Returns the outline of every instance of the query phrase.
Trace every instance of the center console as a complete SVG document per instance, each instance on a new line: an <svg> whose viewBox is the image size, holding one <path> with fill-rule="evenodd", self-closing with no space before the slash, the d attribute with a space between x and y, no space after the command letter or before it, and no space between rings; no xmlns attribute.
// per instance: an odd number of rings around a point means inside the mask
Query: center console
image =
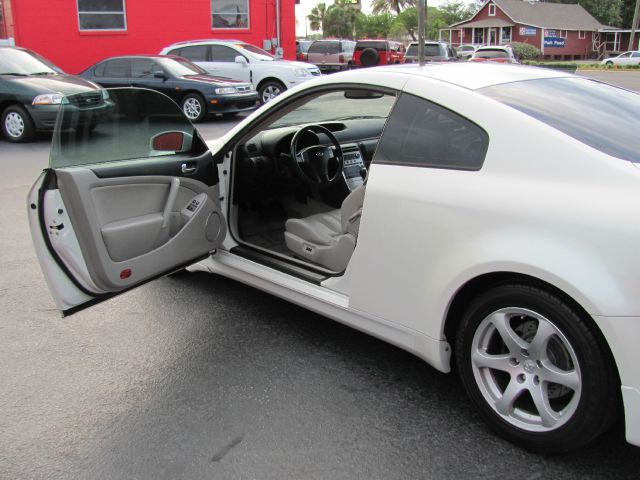
<svg viewBox="0 0 640 480"><path fill-rule="evenodd" d="M357 145L346 145L342 147L344 163L343 170L343 176L348 187L351 191L363 184L364 181L361 173L365 168L365 164L360 150Z"/></svg>

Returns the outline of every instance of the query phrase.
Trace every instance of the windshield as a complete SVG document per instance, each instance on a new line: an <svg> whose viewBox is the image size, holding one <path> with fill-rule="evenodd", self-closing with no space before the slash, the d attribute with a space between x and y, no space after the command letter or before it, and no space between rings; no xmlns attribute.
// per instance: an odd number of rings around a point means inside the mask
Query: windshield
<svg viewBox="0 0 640 480"><path fill-rule="evenodd" d="M247 44L238 44L237 47L249 52L257 59L263 61L271 61L275 59L273 55L264 50L257 47L253 45Z"/></svg>
<svg viewBox="0 0 640 480"><path fill-rule="evenodd" d="M175 59L163 58L159 59L159 63L170 73L175 76L180 76L195 75L206 74L207 72L190 61L186 59Z"/></svg>
<svg viewBox="0 0 640 480"><path fill-rule="evenodd" d="M640 129L640 94L585 78L559 78L555 79L534 80L502 84L477 90L482 93L553 127L583 143L609 155L640 164L640 149L638 149L638 133Z"/></svg>
<svg viewBox="0 0 640 480"><path fill-rule="evenodd" d="M0 48L0 74L34 75L41 74L57 74L60 70L56 71L55 66L32 54L26 51L10 48Z"/></svg>
<svg viewBox="0 0 640 480"><path fill-rule="evenodd" d="M473 56L475 58L508 58L508 54L503 50L498 49L496 50L482 50L477 51Z"/></svg>
<svg viewBox="0 0 640 480"><path fill-rule="evenodd" d="M396 97L392 95L383 95L377 98L346 98L344 90L325 94L314 98L302 106L282 117L277 123L273 124L271 128L309 123L318 123L345 120L357 118L386 118L395 102Z"/></svg>
<svg viewBox="0 0 640 480"><path fill-rule="evenodd" d="M440 45L435 44L425 44L425 56L429 57L432 56L441 56ZM411 44L408 48L406 54L408 56L418 56L419 52L418 51L418 44Z"/></svg>

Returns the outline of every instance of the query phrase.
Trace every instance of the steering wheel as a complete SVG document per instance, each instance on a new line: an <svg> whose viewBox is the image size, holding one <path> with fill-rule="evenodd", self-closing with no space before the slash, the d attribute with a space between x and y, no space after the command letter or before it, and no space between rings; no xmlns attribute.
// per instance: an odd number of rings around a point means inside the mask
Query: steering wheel
<svg viewBox="0 0 640 480"><path fill-rule="evenodd" d="M338 141L331 131L325 127L320 125L308 125L298 130L293 137L291 144L291 154L296 172L302 180L310 184L322 187L326 187L335 183L341 176L344 164L344 160L342 150ZM321 133L327 136L332 144L331 146L317 145L301 148L299 148L300 139L308 132L316 133ZM331 174L334 169L336 170Z"/></svg>

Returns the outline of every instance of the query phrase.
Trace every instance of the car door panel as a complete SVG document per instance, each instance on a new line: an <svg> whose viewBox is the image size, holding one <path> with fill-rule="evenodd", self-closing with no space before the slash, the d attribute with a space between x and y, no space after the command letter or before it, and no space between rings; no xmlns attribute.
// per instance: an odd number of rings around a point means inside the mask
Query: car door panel
<svg viewBox="0 0 640 480"><path fill-rule="evenodd" d="M219 187L212 156L191 125L183 116L178 106L167 97L153 91L130 89L133 93L129 96L121 91L111 91L114 107L101 118L94 132L79 136L66 134L69 120L63 112L58 116L64 131L55 131L52 149L52 165L35 184L29 196L31 228L39 258L58 307L65 313L72 312L206 257L221 244L226 234L226 222L219 205ZM145 106L153 103L154 111L140 120L140 124L158 123L136 131L138 136L126 138L139 144L125 148L112 150L115 162L105 158L105 141L114 142L137 120L130 118L131 103ZM168 143L177 134L183 135L182 140L168 148L175 149L185 145L185 152L153 150L167 144L154 142L167 123L177 130L169 132ZM78 102L68 101L69 108ZM121 110L118 101L126 104ZM125 121L124 125L109 123ZM76 164L84 159L88 164Z"/></svg>

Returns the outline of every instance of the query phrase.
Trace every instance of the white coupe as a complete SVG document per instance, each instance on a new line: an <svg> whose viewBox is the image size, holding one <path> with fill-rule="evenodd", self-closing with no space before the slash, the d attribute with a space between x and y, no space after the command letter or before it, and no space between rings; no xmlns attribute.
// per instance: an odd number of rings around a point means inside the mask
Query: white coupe
<svg viewBox="0 0 640 480"><path fill-rule="evenodd" d="M399 65L346 72L309 81L276 97L218 140L206 145L172 100L155 91L117 88L102 93L111 113L96 115L86 93L63 99L49 164L28 195L28 213L36 250L54 299L67 315L185 266L230 277L286 299L408 350L442 372L457 370L472 402L497 433L517 444L540 453L574 450L597 439L623 413L628 442L640 446L640 282L640 224L634 220L640 204L640 152L636 135L640 128L640 97L634 93L591 80L545 69L493 64Z"/></svg>

